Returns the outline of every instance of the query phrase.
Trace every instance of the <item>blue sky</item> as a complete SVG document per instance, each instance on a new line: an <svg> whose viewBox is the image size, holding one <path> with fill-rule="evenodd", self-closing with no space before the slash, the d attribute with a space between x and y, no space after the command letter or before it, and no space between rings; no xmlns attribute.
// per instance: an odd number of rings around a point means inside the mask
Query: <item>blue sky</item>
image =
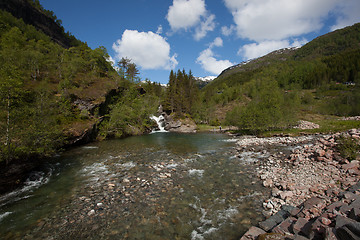
<svg viewBox="0 0 360 240"><path fill-rule="evenodd" d="M133 0L129 1L123 0L39 0L44 8L55 12L56 16L62 20L64 28L94 49L102 45L107 48L109 54L116 63L123 57L127 57L133 60L139 68L142 80L146 78L154 82L167 83L170 69L180 69L191 70L194 76L216 76L224 69L235 64L264 55L274 50L287 47L298 47L327 32L360 22L360 0L354 0Z"/></svg>

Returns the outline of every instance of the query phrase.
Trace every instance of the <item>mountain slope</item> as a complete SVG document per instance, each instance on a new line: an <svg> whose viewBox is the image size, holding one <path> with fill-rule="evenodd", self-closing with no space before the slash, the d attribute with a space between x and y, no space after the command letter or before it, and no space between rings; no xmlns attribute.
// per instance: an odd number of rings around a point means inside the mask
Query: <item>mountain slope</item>
<svg viewBox="0 0 360 240"><path fill-rule="evenodd" d="M233 66L223 71L217 78L202 89L202 100L213 119L209 120L214 122L225 118L226 112L222 111L222 116L216 116L217 109L229 109L225 106L237 104L232 112L232 123L240 121L244 124L263 115L269 107L278 104L278 108L286 108L291 105L291 109L297 109L298 112L301 107L301 102L310 102L315 105L310 107L313 111L324 114L347 115L353 115L360 114L360 67L360 23L338 30L319 37L298 49L284 49L273 52L265 56ZM271 105L262 104L270 99L269 95L275 102ZM272 95L271 89L278 94L283 95L282 97ZM273 109L273 115L278 109ZM242 117L246 113L248 118ZM268 116L267 120L272 118Z"/></svg>
<svg viewBox="0 0 360 240"><path fill-rule="evenodd" d="M64 28L60 24L60 23L53 14L46 15L41 9L34 7L34 4L30 4L32 0L2 0L0 3L0 9L4 10L10 13L15 17L23 20L27 24L32 25L50 37L55 42L66 48L73 46L77 42L75 38L64 32ZM53 20L57 20L56 22Z"/></svg>
<svg viewBox="0 0 360 240"><path fill-rule="evenodd" d="M268 54L262 57L238 64L225 70L212 82L203 89L207 91L213 88L217 88L224 84L231 86L239 84L242 84L250 79L255 73L263 71L262 69L270 68L276 66L288 68L288 67L292 68L309 63L313 63L320 66L321 65L314 62L325 60L329 62L331 57L341 53L356 51L360 48L360 23L359 23L352 26L332 32L317 38L300 48L281 49ZM356 66L354 66L354 71L357 71Z"/></svg>

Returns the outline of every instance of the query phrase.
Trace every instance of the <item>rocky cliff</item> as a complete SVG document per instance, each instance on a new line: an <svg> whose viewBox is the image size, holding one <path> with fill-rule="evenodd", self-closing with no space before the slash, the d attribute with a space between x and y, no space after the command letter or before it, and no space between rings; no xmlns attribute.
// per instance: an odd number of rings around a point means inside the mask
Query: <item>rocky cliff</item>
<svg viewBox="0 0 360 240"><path fill-rule="evenodd" d="M71 46L70 39L67 38L62 27L54 22L51 18L47 16L38 9L34 7L26 0L0 0L0 9L4 10L10 13L17 18L21 18L27 24L35 26L39 30L40 30L52 38L53 41L57 43L66 48L68 48Z"/></svg>

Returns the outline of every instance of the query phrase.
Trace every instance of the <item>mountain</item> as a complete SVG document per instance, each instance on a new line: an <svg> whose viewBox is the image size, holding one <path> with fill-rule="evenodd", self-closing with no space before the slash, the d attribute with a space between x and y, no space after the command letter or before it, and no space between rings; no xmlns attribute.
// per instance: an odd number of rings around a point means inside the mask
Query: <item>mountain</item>
<svg viewBox="0 0 360 240"><path fill-rule="evenodd" d="M50 36L53 41L66 48L79 44L79 42L75 37L70 35L69 33L65 33L64 29L61 25L61 21L56 18L55 14L51 11L46 10L42 8L38 1L34 0L0 0L0 9L8 12L18 19L22 19L25 23L33 26L47 35Z"/></svg>
<svg viewBox="0 0 360 240"><path fill-rule="evenodd" d="M262 57L244 62L225 69L219 76L202 89L204 106L206 106L207 117L206 122L224 122L227 115L232 119L228 124L240 124L253 128L258 125L265 126L264 122L269 121L265 129L280 125L270 125L276 120L268 121L275 116L263 116L267 113L287 116L289 111L295 117L304 115L299 112L301 108L310 109L312 114L321 114L345 116L352 115L360 115L360 22L351 26L337 30L316 38L300 48L290 48L277 50ZM277 118L284 128L290 121L285 122L281 118ZM253 125L247 123L263 117L264 118ZM281 112L286 108L288 112Z"/></svg>
<svg viewBox="0 0 360 240"><path fill-rule="evenodd" d="M230 67L222 71L218 77L220 78L229 75L234 74L238 72L242 72L256 69L270 64L275 62L279 62L288 60L291 56L293 56L298 48L294 47L295 48L287 48L276 50L262 57L257 58L248 60L236 65Z"/></svg>
<svg viewBox="0 0 360 240"><path fill-rule="evenodd" d="M314 68L327 68L322 70L318 69L318 73L323 70L322 74L326 75L325 72L333 72L334 66L329 66L330 62L335 65L334 59L341 58L341 53L352 57L360 48L360 22L358 24L334 31L319 37L311 41L300 48L287 48L274 51L262 57L244 62L225 69L216 79L205 87L205 89L209 90L213 88L219 88L224 82L229 86L233 86L247 82L256 74L266 69L269 69L275 66L290 68L301 68L305 65ZM308 88L312 84L312 80L316 85L317 79L306 79L306 84ZM355 66L353 72L359 71L356 67L358 63L348 63ZM330 82L330 76L324 76ZM356 58L350 60L356 62ZM308 69L308 71L314 71L314 69ZM347 68L345 66L339 67L340 68ZM334 78L340 80L338 76ZM304 80L300 84L304 84ZM291 75L289 78L293 78Z"/></svg>
<svg viewBox="0 0 360 240"><path fill-rule="evenodd" d="M194 77L196 83L198 84L199 88L200 89L201 89L206 86L206 85L218 77L214 76L207 76L205 77Z"/></svg>
<svg viewBox="0 0 360 240"><path fill-rule="evenodd" d="M195 80L200 81L209 82L215 79L217 77L215 76L208 76L206 77L195 77L194 76Z"/></svg>

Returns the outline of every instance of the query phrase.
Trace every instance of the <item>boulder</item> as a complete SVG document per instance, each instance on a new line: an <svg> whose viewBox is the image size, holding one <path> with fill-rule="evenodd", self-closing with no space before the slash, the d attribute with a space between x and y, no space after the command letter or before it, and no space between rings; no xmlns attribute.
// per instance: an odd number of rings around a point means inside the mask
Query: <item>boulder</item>
<svg viewBox="0 0 360 240"><path fill-rule="evenodd" d="M252 226L240 239L241 240L253 240L257 239L259 235L266 233L265 231L257 227Z"/></svg>
<svg viewBox="0 0 360 240"><path fill-rule="evenodd" d="M300 216L293 226L293 231L295 234L299 234L300 233L306 236L309 236L310 231L311 227L311 222L310 222L304 218L301 218Z"/></svg>
<svg viewBox="0 0 360 240"><path fill-rule="evenodd" d="M282 210L281 210L277 212L277 213L266 220L262 222L259 223L259 225L262 229L266 231L270 231L271 230L288 217L290 216L290 213L286 211Z"/></svg>
<svg viewBox="0 0 360 240"><path fill-rule="evenodd" d="M346 172L347 171L351 169L357 169L359 165L359 161L355 160L351 161L350 163L342 165L342 170L343 168Z"/></svg>
<svg viewBox="0 0 360 240"><path fill-rule="evenodd" d="M165 120L164 127L165 130L170 132L189 133L195 133L197 128L197 126L195 122L193 120L189 118L175 119L176 118L172 115L170 115L170 116L165 113L161 114L163 115Z"/></svg>

